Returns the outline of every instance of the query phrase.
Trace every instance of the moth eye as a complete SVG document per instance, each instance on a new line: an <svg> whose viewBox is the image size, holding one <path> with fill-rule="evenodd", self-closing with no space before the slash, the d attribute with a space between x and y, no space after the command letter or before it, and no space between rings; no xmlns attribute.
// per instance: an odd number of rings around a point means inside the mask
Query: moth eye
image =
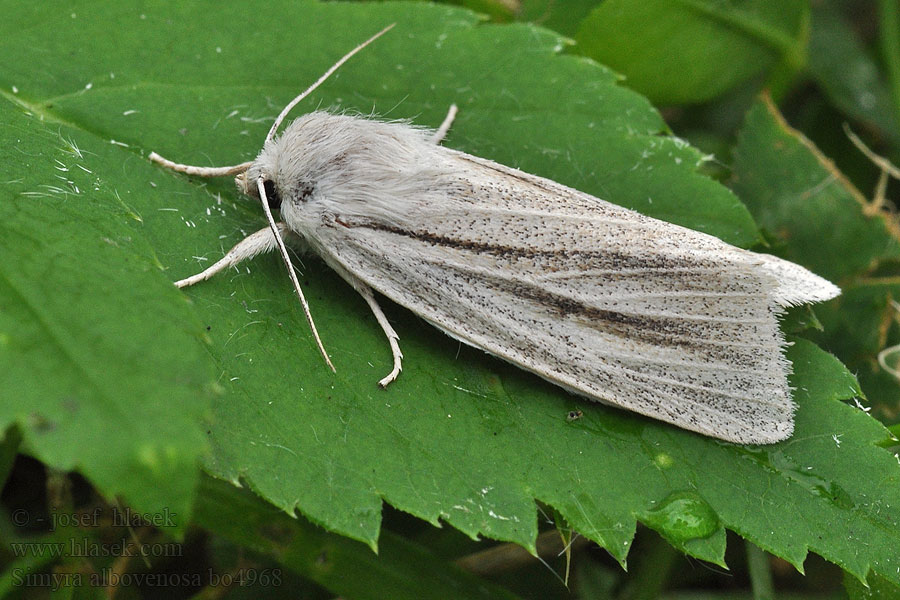
<svg viewBox="0 0 900 600"><path fill-rule="evenodd" d="M276 210L280 209L281 203L281 199L275 187L274 183L270 180L266 180L263 185L268 203L271 210Z"/></svg>

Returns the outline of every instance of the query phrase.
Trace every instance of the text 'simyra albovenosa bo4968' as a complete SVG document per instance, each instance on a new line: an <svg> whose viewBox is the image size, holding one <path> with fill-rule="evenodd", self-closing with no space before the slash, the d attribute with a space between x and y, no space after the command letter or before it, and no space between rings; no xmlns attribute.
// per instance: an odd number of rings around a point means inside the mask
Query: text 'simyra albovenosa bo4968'
<svg viewBox="0 0 900 600"><path fill-rule="evenodd" d="M783 355L785 341L776 317L788 306L827 300L839 294L839 288L792 262L736 248L708 235L651 218L540 177L439 145L455 114L454 106L437 132L393 122L316 111L296 119L277 137L275 132L289 110L377 35L348 54L280 113L255 161L232 167L208 168L179 165L152 153L151 159L179 171L202 176L237 175L239 190L260 200L270 225L239 242L222 260L196 276L177 282L180 287L191 285L256 254L279 249L322 354L331 366L314 326L282 239L300 238L365 298L386 335L393 353L394 369L379 383L384 387L399 375L402 357L397 336L373 296L373 289L417 314L454 338L528 370L572 392L710 436L741 443L772 443L786 438L792 433L794 408L787 379L790 365ZM276 222L270 210L279 207L282 221Z"/></svg>

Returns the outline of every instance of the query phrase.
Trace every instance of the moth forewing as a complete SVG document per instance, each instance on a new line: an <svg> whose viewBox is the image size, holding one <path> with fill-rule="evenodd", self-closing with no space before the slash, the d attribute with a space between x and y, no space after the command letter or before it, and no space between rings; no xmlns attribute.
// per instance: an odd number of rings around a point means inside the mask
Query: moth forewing
<svg viewBox="0 0 900 600"><path fill-rule="evenodd" d="M455 106L436 133L401 123L314 111L297 119L276 138L273 133L286 111L279 116L258 157L237 176L238 188L262 201L271 226L247 238L207 271L178 283L192 284L260 251L280 248L301 301L303 297L280 239L287 230L299 236L366 299L390 344L395 367L380 383L386 385L399 375L402 356L394 330L377 304L373 289L414 312L453 337L532 372L572 392L710 436L741 443L773 443L791 435L794 409L787 380L790 366L783 354L785 341L776 317L789 305L827 300L840 293L837 287L793 263L733 247L709 235L647 217L557 183L438 145L455 115ZM269 205L280 207L283 224L273 221ZM198 175L197 168L165 162L167 166Z"/></svg>

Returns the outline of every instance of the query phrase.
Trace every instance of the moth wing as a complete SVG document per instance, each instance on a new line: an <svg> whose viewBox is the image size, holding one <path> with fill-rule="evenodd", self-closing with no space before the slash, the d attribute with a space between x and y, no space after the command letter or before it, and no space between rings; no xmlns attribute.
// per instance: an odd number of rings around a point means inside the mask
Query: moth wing
<svg viewBox="0 0 900 600"><path fill-rule="evenodd" d="M792 263L732 247L711 236L652 219L556 183L465 154L447 151L449 178L442 181L440 198L424 198L394 219L340 214L319 242L327 261L421 316L455 338L529 370L573 392L711 436L740 443L768 443L787 438L792 432L794 407L787 381L789 365L782 353L785 342L776 318L784 305L833 297L838 288Z"/></svg>
<svg viewBox="0 0 900 600"><path fill-rule="evenodd" d="M799 265L768 254L751 253L727 244L712 236L644 216L629 209L604 201L546 178L542 178L496 162L455 151L450 151L460 163L471 165L472 169L488 179L495 175L519 182L527 189L532 187L546 192L547 196L561 199L568 212L574 207L575 212L601 210L611 218L619 218L630 222L634 220L647 221L664 226L668 232L674 233L676 229L696 243L703 246L707 251L728 253L735 252L739 255L752 256L759 268L773 276L776 284L770 295L782 307L826 301L840 294L840 289L830 282ZM521 203L520 209L540 210L539 206L545 199L532 200L527 193L513 198L513 204ZM655 246L658 242L658 235L640 239L633 239L629 242L642 247Z"/></svg>

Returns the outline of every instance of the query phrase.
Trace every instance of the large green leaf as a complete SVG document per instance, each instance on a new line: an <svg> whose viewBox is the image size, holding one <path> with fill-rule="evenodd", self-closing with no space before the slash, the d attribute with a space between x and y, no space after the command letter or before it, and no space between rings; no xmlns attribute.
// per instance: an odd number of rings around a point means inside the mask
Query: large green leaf
<svg viewBox="0 0 900 600"><path fill-rule="evenodd" d="M107 495L122 494L142 511L171 511L179 521L188 513L198 472L198 456L207 449L200 420L208 405L215 380L198 318L161 272L160 264L142 231L145 208L131 202L153 170L142 165L127 172L117 167L130 155L77 125L56 120L46 105L33 105L6 91L0 116L0 325L0 428L19 423L24 440L22 448L57 468L81 470ZM17 80L25 91L30 81Z"/></svg>
<svg viewBox="0 0 900 600"><path fill-rule="evenodd" d="M582 22L577 35L577 51L598 60L626 76L628 85L660 103L693 103L712 99L782 60L793 69L803 66L807 4L804 0L784 0L777 2L765 0L605 0Z"/></svg>
<svg viewBox="0 0 900 600"><path fill-rule="evenodd" d="M134 295L145 294L156 304L141 311L183 310L188 297L195 313L152 320L160 341L186 330L195 336L181 343L147 344L153 361L170 361L203 347L196 338L196 318L210 330L209 361L188 370L201 379L214 368L225 393L216 399L207 432L214 448L206 468L220 478L242 482L285 512L298 511L330 530L376 545L382 501L432 522L444 521L473 536L484 535L533 547L537 526L535 498L557 508L570 524L624 562L638 518L691 555L723 563L726 527L800 566L809 548L862 577L872 568L889 578L896 578L897 465L892 455L873 446L886 435L879 423L839 401L859 393L854 380L832 357L801 341L791 348L798 409L796 434L789 442L762 448L733 446L575 398L533 376L456 343L395 306L385 306L401 337L406 360L401 378L384 392L374 384L391 366L386 342L362 299L313 256L302 259L303 281L320 331L339 371L334 375L323 365L276 256L262 257L182 293L168 287L154 268L129 276L133 255L113 247L108 260ZM583 58L559 55L561 37L531 26L478 26L475 15L453 8L404 3L348 4L280 1L247 13L229 4L84 3L75 9L20 8L0 39L1 85L40 114L68 123L63 130L98 154L91 168L143 218L127 230L134 243L152 248L170 281L190 275L263 223L254 204L238 196L229 181L198 181L148 165L145 156L151 149L187 163L230 164L253 157L277 109L350 48L389 22L397 28L353 60L297 111L321 105L437 125L452 101L462 109L447 144L538 173L654 216L708 231L732 243L749 246L760 239L747 211L728 190L695 172L703 156L679 140L659 135L665 125L646 100L619 86L613 73ZM98 211L121 219L121 205L75 203L51 197L49 208L66 207L69 227L82 231ZM103 288L85 288L67 280L53 289L60 305L82 298L111 311L119 300ZM13 111L16 127L33 127L49 140L39 149L49 154L58 126ZM129 344L130 325L124 317L108 340ZM50 156L33 162L36 177L55 166ZM49 270L57 257L36 252L32 259ZM20 372L27 380L52 377L26 365ZM14 213L24 200L8 193L1 201ZM17 220L15 234L32 235L32 220ZM82 303L58 318L84 319ZM577 407L585 416L570 423L565 415ZM850 528L866 545L847 539ZM85 250L75 244L72 261ZM147 418L146 427L166 426Z"/></svg>

